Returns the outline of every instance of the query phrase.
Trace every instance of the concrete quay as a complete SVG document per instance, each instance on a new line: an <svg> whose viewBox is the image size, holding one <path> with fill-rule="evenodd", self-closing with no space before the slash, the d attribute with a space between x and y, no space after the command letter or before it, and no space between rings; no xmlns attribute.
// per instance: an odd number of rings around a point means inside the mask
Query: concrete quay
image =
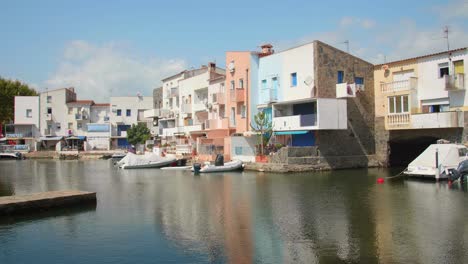
<svg viewBox="0 0 468 264"><path fill-rule="evenodd" d="M74 190L66 190L64 191L56 191L46 192L24 195L10 196L0 197L0 215L8 215L20 213L36 212L53 208L96 203L96 192L90 192Z"/></svg>

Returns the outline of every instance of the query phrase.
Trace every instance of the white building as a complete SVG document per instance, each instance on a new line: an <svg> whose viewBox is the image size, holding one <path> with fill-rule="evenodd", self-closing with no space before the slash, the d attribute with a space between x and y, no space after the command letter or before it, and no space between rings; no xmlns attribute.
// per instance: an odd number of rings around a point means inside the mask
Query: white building
<svg viewBox="0 0 468 264"><path fill-rule="evenodd" d="M146 97L142 96L127 96L125 97L110 97L110 103L111 107L110 118L111 128L112 148L125 148L129 146L126 136L127 136L126 132L133 124L137 124L140 122L147 124L153 122L152 118L148 116L145 118L144 112L147 110L153 109L153 96Z"/></svg>
<svg viewBox="0 0 468 264"><path fill-rule="evenodd" d="M35 151L37 147L36 141L40 136L39 128L40 124L39 103L39 96L15 96L14 101L14 124L6 124L6 138L11 141L15 141L16 144L14 148L19 151Z"/></svg>

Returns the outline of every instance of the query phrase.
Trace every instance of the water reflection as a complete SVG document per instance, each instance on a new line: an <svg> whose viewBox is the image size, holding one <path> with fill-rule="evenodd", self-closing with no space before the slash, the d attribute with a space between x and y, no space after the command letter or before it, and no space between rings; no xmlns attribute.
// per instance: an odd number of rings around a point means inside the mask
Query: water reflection
<svg viewBox="0 0 468 264"><path fill-rule="evenodd" d="M159 261L228 263L325 263L348 262L375 263L468 263L468 214L464 208L468 200L465 184L430 183L397 179L380 185L376 184L376 178L394 175L394 171L373 169L284 175L247 172L193 176L190 172L151 170L117 170L104 161L88 162L36 162L28 161L19 166L16 162L0 168L0 195L71 188L98 191L98 205L95 212L88 212L90 221L72 221L79 215L67 214L69 238L83 239L77 230L90 229L93 236L85 240L96 247L105 241L126 240L125 249L134 253L128 260L138 258L140 262L150 262L156 255ZM115 258L114 251L100 250L97 256ZM13 223L8 228L13 231L19 227ZM12 238L20 241L25 237ZM24 223L34 224L35 220Z"/></svg>

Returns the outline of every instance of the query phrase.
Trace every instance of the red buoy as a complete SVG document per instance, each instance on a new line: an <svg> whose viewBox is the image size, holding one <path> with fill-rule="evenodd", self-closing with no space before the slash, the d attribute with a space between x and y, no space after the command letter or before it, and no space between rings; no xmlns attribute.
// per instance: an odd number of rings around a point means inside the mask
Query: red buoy
<svg viewBox="0 0 468 264"><path fill-rule="evenodd" d="M385 178L378 178L377 181L377 183L382 184L383 184L385 180L383 179Z"/></svg>

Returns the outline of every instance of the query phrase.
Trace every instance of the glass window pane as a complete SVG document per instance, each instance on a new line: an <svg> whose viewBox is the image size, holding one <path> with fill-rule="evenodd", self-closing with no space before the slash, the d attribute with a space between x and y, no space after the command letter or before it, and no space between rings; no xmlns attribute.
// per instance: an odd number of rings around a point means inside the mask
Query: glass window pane
<svg viewBox="0 0 468 264"><path fill-rule="evenodd" d="M409 113L409 109L408 96L402 96L403 98L403 112L407 113L408 111Z"/></svg>
<svg viewBox="0 0 468 264"><path fill-rule="evenodd" d="M395 97L389 97L388 99L389 109L389 113L395 113L395 109L394 104Z"/></svg>
<svg viewBox="0 0 468 264"><path fill-rule="evenodd" d="M402 111L402 98L401 96L397 96L395 97L396 103L396 113L401 113Z"/></svg>

